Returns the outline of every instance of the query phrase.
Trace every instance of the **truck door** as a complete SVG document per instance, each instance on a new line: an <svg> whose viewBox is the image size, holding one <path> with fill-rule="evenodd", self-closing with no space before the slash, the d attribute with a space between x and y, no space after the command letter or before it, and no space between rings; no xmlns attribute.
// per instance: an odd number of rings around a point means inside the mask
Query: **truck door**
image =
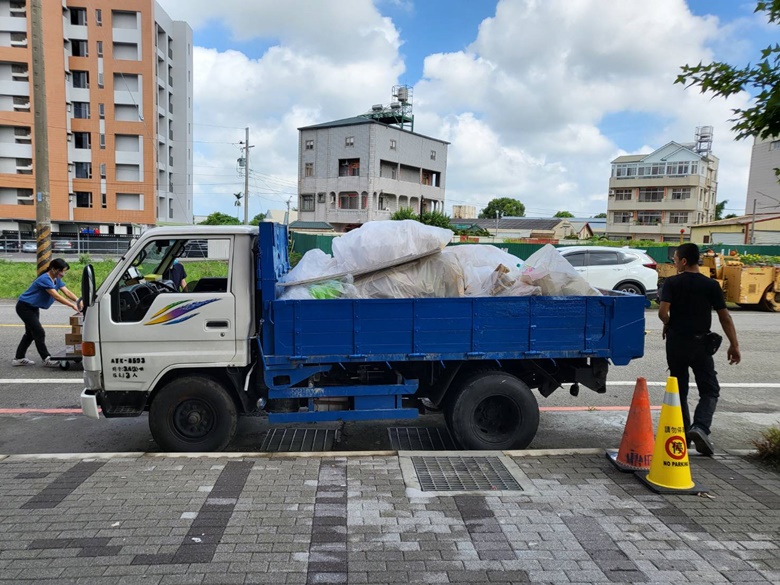
<svg viewBox="0 0 780 585"><path fill-rule="evenodd" d="M231 250L235 241L230 235L206 239L206 258L179 258L186 246L186 240L164 238L152 240L139 251L128 268L109 291L110 298L100 301L101 360L106 389L145 389L156 374L181 365L230 365L236 355L235 317L236 311L235 297L231 289ZM179 284L168 279L175 272L171 268L175 258L184 267L186 286L181 292L177 288Z"/></svg>

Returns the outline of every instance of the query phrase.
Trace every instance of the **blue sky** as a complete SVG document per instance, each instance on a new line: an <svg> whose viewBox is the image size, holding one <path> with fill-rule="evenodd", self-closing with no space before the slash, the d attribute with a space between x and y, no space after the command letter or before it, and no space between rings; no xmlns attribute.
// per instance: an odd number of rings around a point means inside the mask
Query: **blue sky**
<svg viewBox="0 0 780 585"><path fill-rule="evenodd" d="M718 200L729 199L728 210L743 213L751 142L734 142L730 127L731 108L746 106L749 95L718 101L672 84L681 64L717 59L741 66L757 59L759 50L776 40L777 31L752 14L756 3L739 0L523 0L290 0L286 3L196 0L159 0L171 17L188 21L193 28L195 87L195 214L235 213L232 193L244 189L235 164L244 126L250 126L252 141L250 215L297 202L297 127L363 113L374 103L389 102L391 86L406 83L414 88L415 131L449 141L446 205L465 203L482 207L493 197L512 196L524 202L529 216L548 216L561 208L586 216L605 211L610 161L621 154L653 151L670 141L692 142L697 125L715 126L714 152L721 160Z"/></svg>

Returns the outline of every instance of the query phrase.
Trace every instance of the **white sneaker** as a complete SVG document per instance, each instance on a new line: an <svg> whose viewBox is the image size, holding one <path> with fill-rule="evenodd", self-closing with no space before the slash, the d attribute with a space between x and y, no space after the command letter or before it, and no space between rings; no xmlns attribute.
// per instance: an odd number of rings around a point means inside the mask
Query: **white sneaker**
<svg viewBox="0 0 780 585"><path fill-rule="evenodd" d="M61 363L55 360L51 359L51 357L48 357L44 360L43 365L47 367L59 367Z"/></svg>
<svg viewBox="0 0 780 585"><path fill-rule="evenodd" d="M12 366L23 366L34 365L35 363L34 361L29 359L25 357L26 358L13 359L12 362Z"/></svg>

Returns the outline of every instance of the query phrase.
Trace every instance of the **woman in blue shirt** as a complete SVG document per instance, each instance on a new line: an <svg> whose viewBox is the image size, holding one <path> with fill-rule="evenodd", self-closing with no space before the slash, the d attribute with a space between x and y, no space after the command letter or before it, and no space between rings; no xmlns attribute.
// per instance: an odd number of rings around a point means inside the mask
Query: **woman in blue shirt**
<svg viewBox="0 0 780 585"><path fill-rule="evenodd" d="M34 342L45 366L58 367L58 362L50 359L50 354L45 343L45 332L40 322L39 313L41 309L49 309L55 300L79 312L77 296L66 288L62 278L69 268L69 264L64 259L56 258L50 262L48 270L39 276L19 298L16 307L16 312L25 324L25 332L17 349L15 357L12 361L12 366L23 366L32 365L36 362L26 358L26 353L30 345Z"/></svg>

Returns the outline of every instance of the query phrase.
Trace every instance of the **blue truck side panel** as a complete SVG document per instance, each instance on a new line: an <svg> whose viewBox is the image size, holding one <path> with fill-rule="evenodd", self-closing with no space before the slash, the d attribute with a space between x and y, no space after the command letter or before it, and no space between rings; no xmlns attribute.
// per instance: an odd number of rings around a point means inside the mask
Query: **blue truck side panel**
<svg viewBox="0 0 780 585"><path fill-rule="evenodd" d="M643 354L644 316L644 298L622 295L598 297L491 297L433 299L365 299L272 301L269 305L272 336L264 339L264 351L269 367L290 367L292 357L296 363L332 363L357 361L500 359L609 357L617 364L623 364Z"/></svg>

